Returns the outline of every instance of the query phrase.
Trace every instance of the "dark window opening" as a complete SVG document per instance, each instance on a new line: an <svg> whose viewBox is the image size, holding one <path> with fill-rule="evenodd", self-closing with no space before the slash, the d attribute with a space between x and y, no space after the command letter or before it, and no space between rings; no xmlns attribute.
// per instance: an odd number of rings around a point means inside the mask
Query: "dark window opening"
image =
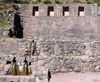
<svg viewBox="0 0 100 82"><path fill-rule="evenodd" d="M31 65L31 62L29 62L29 65Z"/></svg>
<svg viewBox="0 0 100 82"><path fill-rule="evenodd" d="M78 16L84 16L84 7L79 7L78 10Z"/></svg>
<svg viewBox="0 0 100 82"><path fill-rule="evenodd" d="M39 16L39 7L35 6L37 7L33 7L33 16Z"/></svg>
<svg viewBox="0 0 100 82"><path fill-rule="evenodd" d="M48 16L54 16L54 7L48 7Z"/></svg>
<svg viewBox="0 0 100 82"><path fill-rule="evenodd" d="M63 16L69 16L69 7L63 7Z"/></svg>
<svg viewBox="0 0 100 82"><path fill-rule="evenodd" d="M7 61L6 64L11 64L11 61Z"/></svg>

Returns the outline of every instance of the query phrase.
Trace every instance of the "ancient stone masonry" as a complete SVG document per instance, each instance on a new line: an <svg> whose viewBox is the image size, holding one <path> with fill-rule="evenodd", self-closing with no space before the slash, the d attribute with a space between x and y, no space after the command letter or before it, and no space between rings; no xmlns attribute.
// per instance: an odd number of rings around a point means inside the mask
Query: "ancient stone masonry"
<svg viewBox="0 0 100 82"><path fill-rule="evenodd" d="M89 42L80 41L72 40L68 40L66 41L38 41L37 44L37 49L41 56L45 56L43 55L48 56L54 55L57 56L63 55L70 56L98 56L100 53L100 42L99 41Z"/></svg>
<svg viewBox="0 0 100 82"><path fill-rule="evenodd" d="M70 72L74 71L77 72L84 71L82 72L92 71L90 72L99 71L100 69L100 58L99 56L93 57L85 57L69 56L37 56L36 58L36 56L29 58L31 57L27 57L27 59L30 63L31 61L31 67L33 71L32 74L34 76L15 76L17 77L13 76L12 75L13 78L10 77L12 76L6 76L3 74L6 74L9 68L10 64L6 64L7 61L12 61L13 57L2 56L1 59L2 60L0 66L0 71L1 69L0 75L2 75L4 76L0 76L0 80L2 80L2 82L5 81L14 81L18 80L16 81L19 82L20 79L20 82L23 82L26 78L26 80L30 80L27 82L32 82L36 80L38 81L35 82L39 82L39 80L36 79L40 78L44 81L42 82L48 82L47 79L47 70L48 68L51 72L52 73L66 72ZM18 62L22 62L24 59L24 57L16 57L16 58ZM23 81L21 81L22 79ZM3 78L5 79L2 79Z"/></svg>
<svg viewBox="0 0 100 82"><path fill-rule="evenodd" d="M55 55L65 55L70 56L72 55L75 56L73 55L78 56L95 56L100 54L100 43L99 41L87 42L75 40L59 41L41 41L35 40L37 53L40 55L44 55L48 56ZM0 55L4 55L23 56L25 55L25 51L26 53L28 48L29 50L29 47L31 40L21 39L2 38L0 41Z"/></svg>
<svg viewBox="0 0 100 82"><path fill-rule="evenodd" d="M10 63L13 59L13 57L16 57L16 61L22 63L23 63L24 59L25 59L24 54L25 56L25 48L30 44L27 44L31 42L31 40L21 39L9 39L11 38L5 39L1 39L0 46L1 44L0 53L3 55L7 54L6 55L6 56L2 56L0 57L1 59L0 70L1 68L0 74L4 76L0 77L5 79L0 79L0 80L5 81L9 80L10 81L16 81L18 82L19 80L23 82L24 80L28 80L30 82L34 81L38 82L40 77L41 78L43 79L43 82L47 82L47 69L48 69L52 72L51 73L68 72L76 71L74 72L87 71L99 71L100 69L100 64L99 66L100 57L99 59L100 53L100 42L98 41L90 42L86 42L78 40L76 42L76 40L58 41L43 41L35 40L36 45L39 56L27 56L28 63L29 62L31 62L32 73L32 77L30 76L13 76L5 75L10 67L11 64ZM9 50L9 56L7 56L8 53ZM46 75L44 74L42 73L46 73ZM46 70L45 72L42 71ZM6 51L1 51L4 50ZM5 46L6 45L8 46ZM11 51L13 52L10 52ZM21 56L23 57L20 57Z"/></svg>
<svg viewBox="0 0 100 82"><path fill-rule="evenodd" d="M11 75L9 75L11 76L7 75L9 70L11 67L12 62L13 58L14 57L8 56L1 56L0 59L1 60L0 63L0 82L9 82L13 81L14 82L48 82L48 69L44 68L38 69L38 66L34 66L36 65L35 62L38 63L38 61L36 57L31 57L33 58L27 57L28 65L29 65L29 61L31 63L30 68L32 70L32 74L29 76L30 75L26 76L26 75L23 76L19 74L18 76L14 75L15 76ZM16 61L19 63L23 63L23 62L25 58L23 57L16 57ZM29 66L27 67L29 68ZM22 68L21 70L23 70Z"/></svg>
<svg viewBox="0 0 100 82"><path fill-rule="evenodd" d="M52 73L67 72L71 72L75 71L76 72L85 71L85 72L89 71L93 72L96 71L100 71L100 31L100 27L99 29L100 23L100 16L99 18L100 12L100 6L99 8L97 4L46 4L48 5L40 4L26 4L28 5L22 4L20 10L21 14L18 17L19 24L16 19L15 27L11 28L10 31L13 32L14 30L14 34L11 36L15 38L2 38L0 37L0 74L0 82L14 81L15 82L48 82L48 69ZM29 76L10 76L8 75L8 70L10 69L12 65L12 61L15 56L16 58L16 63L19 65L23 65L23 61L24 62L26 66L30 66L32 71L31 75ZM3 28L0 28L0 36L2 33ZM24 28L18 28L21 27L22 23L23 27ZM19 37L21 33L22 33L22 37ZM27 61L25 60L29 61L25 63L24 60ZM17 67L13 68L15 69L16 68L17 70ZM13 74L11 73L9 73L9 74ZM15 21L10 21L13 22ZM20 38L22 39L17 39Z"/></svg>
<svg viewBox="0 0 100 82"><path fill-rule="evenodd" d="M24 31L23 29L24 34L24 38L34 39L41 40L62 40L75 39L89 41L99 40L99 30L100 22L99 24L100 19L99 15L100 11L99 7L95 4L62 4L56 5L58 4L46 5L42 5L44 4L38 5L40 4L35 5L31 4L32 5L24 5L22 6L27 8L22 12L23 16L23 21L24 27L23 25ZM48 12L52 13L51 14L51 16L48 16ZM33 11L35 15L37 16L33 15ZM48 8L51 7L51 10ZM37 7L37 11L36 9ZM66 9L67 7L67 11Z"/></svg>
<svg viewBox="0 0 100 82"><path fill-rule="evenodd" d="M25 50L25 40L23 39L24 40L19 39L7 38L1 38L0 41L0 55L15 55L20 56L24 54Z"/></svg>

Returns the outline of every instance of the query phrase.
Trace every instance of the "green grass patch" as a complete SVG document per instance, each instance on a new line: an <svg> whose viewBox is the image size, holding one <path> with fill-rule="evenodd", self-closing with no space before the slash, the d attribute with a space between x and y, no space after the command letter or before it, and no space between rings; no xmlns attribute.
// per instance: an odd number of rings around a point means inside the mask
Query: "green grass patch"
<svg viewBox="0 0 100 82"><path fill-rule="evenodd" d="M100 72L100 71L93 71L96 72Z"/></svg>
<svg viewBox="0 0 100 82"><path fill-rule="evenodd" d="M11 38L7 35L2 35L2 37L7 38Z"/></svg>
<svg viewBox="0 0 100 82"><path fill-rule="evenodd" d="M5 27L6 28L10 27L10 26L5 19L0 18L0 27Z"/></svg>
<svg viewBox="0 0 100 82"><path fill-rule="evenodd" d="M36 1L32 1L32 4L38 4L38 2Z"/></svg>
<svg viewBox="0 0 100 82"><path fill-rule="evenodd" d="M7 28L11 26L7 23L7 19L8 15L6 11L3 11L3 15L1 15L0 20L0 27L4 27Z"/></svg>
<svg viewBox="0 0 100 82"><path fill-rule="evenodd" d="M83 70L81 73L85 73Z"/></svg>
<svg viewBox="0 0 100 82"><path fill-rule="evenodd" d="M98 79L93 79L93 82L100 82L100 81L96 80Z"/></svg>
<svg viewBox="0 0 100 82"><path fill-rule="evenodd" d="M28 4L31 3L27 0L25 0L24 3L24 4Z"/></svg>
<svg viewBox="0 0 100 82"><path fill-rule="evenodd" d="M51 4L53 3L49 0L46 0L42 3L47 4Z"/></svg>

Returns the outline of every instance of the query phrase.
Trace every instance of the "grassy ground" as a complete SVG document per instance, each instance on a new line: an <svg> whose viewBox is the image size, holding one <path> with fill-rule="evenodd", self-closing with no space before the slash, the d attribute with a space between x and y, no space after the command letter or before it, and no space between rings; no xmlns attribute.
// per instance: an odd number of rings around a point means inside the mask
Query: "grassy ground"
<svg viewBox="0 0 100 82"><path fill-rule="evenodd" d="M17 1L18 2L19 1L25 4L34 3L32 4L39 3L45 3L43 2L48 1L49 4L50 2L53 3L57 4L61 3L59 4L64 3L79 3L92 4L97 3L100 7L100 0L0 0L3 1L8 2L6 1L10 2Z"/></svg>
<svg viewBox="0 0 100 82"><path fill-rule="evenodd" d="M4 27L7 28L11 26L7 23L7 19L8 15L6 11L12 7L12 3L7 3L1 2L0 5L0 14L3 14L1 15L0 16L0 27Z"/></svg>
<svg viewBox="0 0 100 82"><path fill-rule="evenodd" d="M59 4L64 3L79 3L92 4L97 3L100 7L100 0L19 0L21 1L25 3L25 4L30 3L44 3L46 1L50 1L52 3L56 3L54 4L58 3L57 4L61 3Z"/></svg>
<svg viewBox="0 0 100 82"><path fill-rule="evenodd" d="M11 26L7 23L7 21L1 18L0 19L0 27L4 27L7 28Z"/></svg>
<svg viewBox="0 0 100 82"><path fill-rule="evenodd" d="M11 26L7 23L7 21L8 13L7 15L6 11L2 10L1 14L2 12L2 15L0 17L0 27L4 27L7 28Z"/></svg>

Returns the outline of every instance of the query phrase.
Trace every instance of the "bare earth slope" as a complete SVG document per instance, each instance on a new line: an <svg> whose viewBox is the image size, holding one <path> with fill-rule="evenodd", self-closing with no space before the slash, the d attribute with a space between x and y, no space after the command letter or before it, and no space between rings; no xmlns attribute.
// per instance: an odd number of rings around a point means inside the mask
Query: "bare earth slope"
<svg viewBox="0 0 100 82"><path fill-rule="evenodd" d="M50 82L100 82L100 72L96 72L92 73L89 72L85 73L77 73L73 72L71 73L63 73L53 74Z"/></svg>

